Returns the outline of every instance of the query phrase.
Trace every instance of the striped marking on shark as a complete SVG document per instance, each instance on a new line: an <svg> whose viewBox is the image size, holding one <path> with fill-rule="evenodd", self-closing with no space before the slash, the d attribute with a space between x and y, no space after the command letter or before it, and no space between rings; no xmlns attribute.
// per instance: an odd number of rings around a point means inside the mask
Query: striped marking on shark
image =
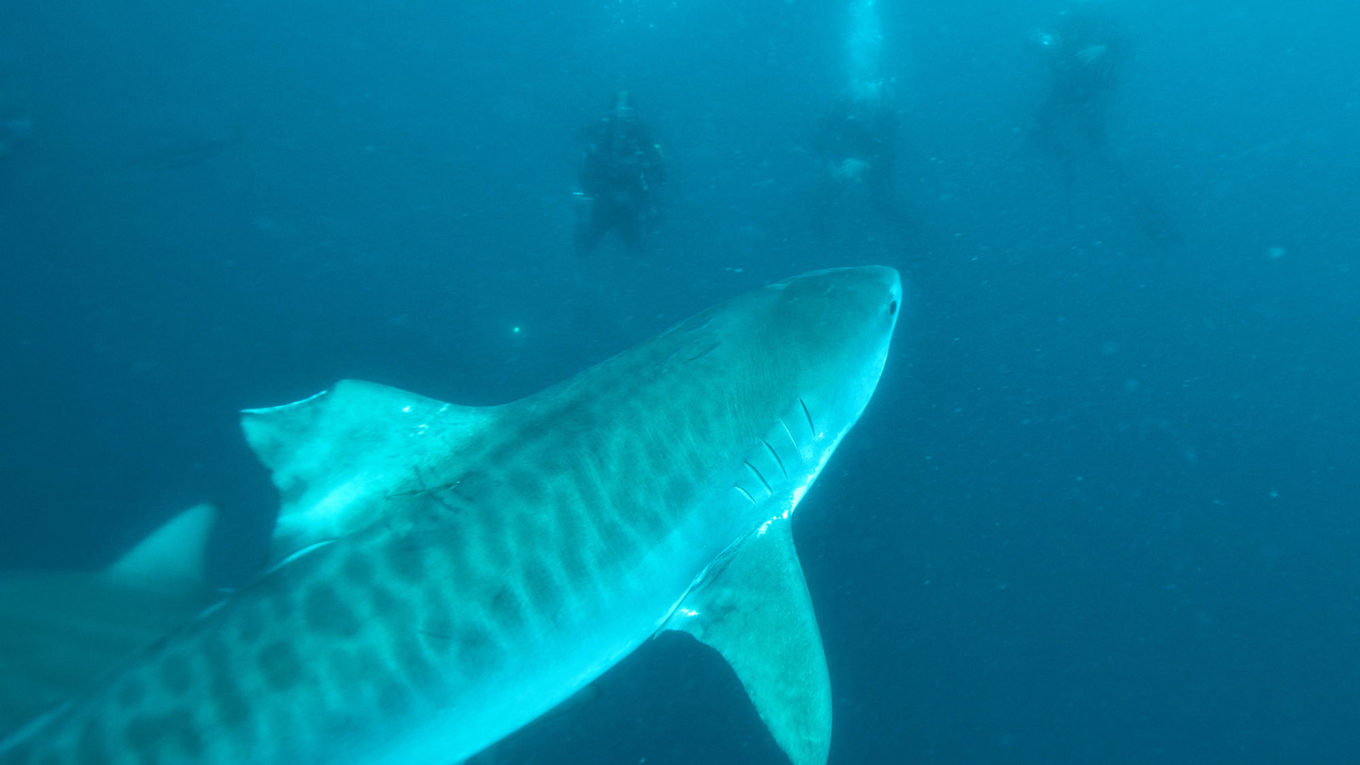
<svg viewBox="0 0 1360 765"><path fill-rule="evenodd" d="M831 736L831 695L821 640L790 532L789 516L868 402L880 376L901 302L900 278L891 268L867 267L813 272L740 296L535 396L497 407L460 407L372 383L349 381L296 404L244 412L245 437L272 472L282 503L273 542L274 564L246 587L205 609L196 571L213 512L200 507L169 523L103 573L54 582L47 576L0 581L0 622L8 635L35 636L46 661L28 662L0 641L8 690L0 696L0 721L11 733L0 745L0 762L44 765L197 762L450 763L467 759L554 707L662 630L683 630L714 648L729 662L776 741L795 765L824 764Z"/></svg>

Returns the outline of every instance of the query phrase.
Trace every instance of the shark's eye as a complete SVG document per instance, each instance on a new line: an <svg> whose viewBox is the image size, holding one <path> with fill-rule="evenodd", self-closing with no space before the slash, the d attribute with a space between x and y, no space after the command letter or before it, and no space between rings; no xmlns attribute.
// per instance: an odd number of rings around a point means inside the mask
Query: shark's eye
<svg viewBox="0 0 1360 765"><path fill-rule="evenodd" d="M894 300L890 302L889 309L889 316L895 315L898 309L898 301Z"/></svg>

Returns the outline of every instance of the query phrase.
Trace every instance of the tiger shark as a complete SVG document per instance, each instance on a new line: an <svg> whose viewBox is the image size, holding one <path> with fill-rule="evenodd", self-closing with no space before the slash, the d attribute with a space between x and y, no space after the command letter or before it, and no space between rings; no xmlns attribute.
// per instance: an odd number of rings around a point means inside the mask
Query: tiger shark
<svg viewBox="0 0 1360 765"><path fill-rule="evenodd" d="M811 272L740 296L536 395L495 407L458 406L370 382L346 380L304 401L243 412L244 436L271 473L281 499L269 565L245 587L215 599L203 587L201 555L215 513L209 505L184 512L99 573L11 576L0 582L1 763L65 764L198 763L456 763L465 761L569 698L651 638L669 629L690 634L726 658L776 742L795 765L824 765L832 728L830 683L821 638L791 535L790 516L870 399L883 370L902 295L898 273L887 267L864 267Z"/></svg>

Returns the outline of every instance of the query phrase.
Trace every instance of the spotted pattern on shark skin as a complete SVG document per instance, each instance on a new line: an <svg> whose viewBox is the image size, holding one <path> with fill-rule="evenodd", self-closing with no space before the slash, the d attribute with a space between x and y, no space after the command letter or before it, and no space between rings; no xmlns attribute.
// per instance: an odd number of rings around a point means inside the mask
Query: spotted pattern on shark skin
<svg viewBox="0 0 1360 765"><path fill-rule="evenodd" d="M326 581L313 584L304 596L303 609L303 617L307 626L323 634L335 635L341 637L353 637L361 630L361 622L349 606L339 595L334 585Z"/></svg>
<svg viewBox="0 0 1360 765"><path fill-rule="evenodd" d="M231 674L228 653L222 641L209 638L204 640L203 649L200 659L209 669L209 697L212 701L216 720L220 724L242 729L251 720L250 707L243 692ZM249 735L253 738L253 726L249 726Z"/></svg>
<svg viewBox="0 0 1360 765"><path fill-rule="evenodd" d="M146 697L147 690L145 685L138 677L130 677L121 681L114 695L120 707L135 707L140 705Z"/></svg>
<svg viewBox="0 0 1360 765"><path fill-rule="evenodd" d="M126 738L128 746L136 749L148 750L158 748L175 752L189 761L199 756L203 750L203 743L200 735L194 726L192 717L186 710L175 710L161 715L147 714L134 717L125 724Z"/></svg>
<svg viewBox="0 0 1360 765"><path fill-rule="evenodd" d="M194 680L190 660L181 652L171 652L161 666L158 678L168 692L173 695L182 695L188 691Z"/></svg>
<svg viewBox="0 0 1360 765"><path fill-rule="evenodd" d="M600 443L584 479L570 486L575 496L557 504L581 508L586 513L582 517L544 526L535 512L499 517L497 528L463 528L461 533L475 554L453 559L459 569L452 582L476 578L465 567L481 564L496 571L519 570L522 588L499 590L491 596L489 612L498 633L512 632L525 624L529 614L555 614L560 610L562 595L555 594L584 573L600 568L600 561L609 557L607 553L620 547L635 549L648 543L663 522L637 478L618 479L613 473L629 462L620 458L626 447L621 442ZM487 469L475 478L480 491L467 491L464 500L474 496L483 501L506 494L513 496L499 505L532 508L542 498L527 468L513 464L497 466L504 479ZM533 450L532 436L520 433L513 448L490 446L488 461L500 454L507 459L522 458ZM532 551L546 549L561 549L560 565L549 568L544 557ZM580 534L585 527L595 532L597 545L582 546ZM605 487L612 483L634 488L610 494ZM657 468L647 463L635 472L641 476L656 472ZM573 410L577 417L595 416L579 406ZM610 573L595 571L599 579Z"/></svg>
<svg viewBox="0 0 1360 765"><path fill-rule="evenodd" d="M410 610L404 600L400 598L389 588L380 584L370 583L370 601L373 615L392 623L411 622Z"/></svg>
<svg viewBox="0 0 1360 765"><path fill-rule="evenodd" d="M380 714L396 718L408 713L414 709L414 702L410 689L397 679L391 678L381 679L381 684L378 690L377 701L377 708Z"/></svg>
<svg viewBox="0 0 1360 765"><path fill-rule="evenodd" d="M505 526L517 522L517 518L505 517L498 526L469 524L462 528L474 539L475 548L480 554L475 558L487 571L505 570L513 561L516 551L512 543L512 534L506 532Z"/></svg>
<svg viewBox="0 0 1360 765"><path fill-rule="evenodd" d="M519 493L520 499L526 506L540 506L544 498L544 490L543 481L532 471L526 467L517 467L509 473L507 484Z"/></svg>
<svg viewBox="0 0 1360 765"><path fill-rule="evenodd" d="M75 761L83 765L98 765L103 759L109 750L106 743L106 737L102 729L103 727L96 719L86 719L81 727L74 752Z"/></svg>
<svg viewBox="0 0 1360 765"><path fill-rule="evenodd" d="M258 661L265 684L277 691L287 690L295 686L304 679L303 666L294 646L283 640L274 640L260 648Z"/></svg>
<svg viewBox="0 0 1360 765"><path fill-rule="evenodd" d="M361 554L356 551L346 556L340 570L349 586L356 588L366 588L372 585L374 568L367 555Z"/></svg>
<svg viewBox="0 0 1360 765"><path fill-rule="evenodd" d="M533 611L544 614L555 614L563 604L562 585L559 579L551 573L545 561L539 557L535 557L524 564L524 580L527 599Z"/></svg>
<svg viewBox="0 0 1360 765"><path fill-rule="evenodd" d="M240 640L245 641L257 640L267 627L267 617L262 604L253 603L241 608L241 616L236 626L236 632Z"/></svg>
<svg viewBox="0 0 1360 765"><path fill-rule="evenodd" d="M463 587L465 582L474 582L486 567L480 559L470 555L464 556L438 556L447 580L440 582L425 578L426 585L436 589L427 596L431 604L447 599L447 595L443 590L448 586ZM470 538L467 524L459 522L450 525L450 530L446 537L455 537L466 540ZM439 608L432 604L431 608Z"/></svg>
<svg viewBox="0 0 1360 765"><path fill-rule="evenodd" d="M423 581L425 576L425 563L424 558L426 551L425 542L418 540L404 539L387 546L383 556L386 571L396 577L399 582L409 584Z"/></svg>
<svg viewBox="0 0 1360 765"><path fill-rule="evenodd" d="M333 652L326 681L343 694L362 697L371 695L374 685L373 679L392 669L392 656L402 645L404 638L393 638L392 645L382 648L369 644L355 645L347 651L337 651ZM410 666L396 665L406 677L426 672L430 665L421 652L419 661Z"/></svg>
<svg viewBox="0 0 1360 765"><path fill-rule="evenodd" d="M559 571L566 581L585 582L590 581L586 563L587 541L583 526L576 511L581 505L566 497L566 487L553 487L551 497L556 506L570 508L557 523L551 538L545 541L544 546L556 553L555 557L560 567Z"/></svg>

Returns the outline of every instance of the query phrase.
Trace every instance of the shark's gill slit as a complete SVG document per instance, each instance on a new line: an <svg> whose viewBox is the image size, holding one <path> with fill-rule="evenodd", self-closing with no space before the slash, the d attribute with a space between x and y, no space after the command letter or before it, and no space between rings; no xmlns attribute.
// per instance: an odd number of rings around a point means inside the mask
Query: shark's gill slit
<svg viewBox="0 0 1360 765"><path fill-rule="evenodd" d="M788 476L788 472L777 452L774 448L768 441L762 440L762 442L780 467L781 471L786 479Z"/></svg>
<svg viewBox="0 0 1360 765"><path fill-rule="evenodd" d="M709 326L713 320L712 316L708 316L700 323L693 327L686 328L686 332L697 332Z"/></svg>
<svg viewBox="0 0 1360 765"><path fill-rule="evenodd" d="M713 342L702 350L695 354L690 356L685 360L689 361L695 361L710 353L714 350L719 347L719 343Z"/></svg>
<svg viewBox="0 0 1360 765"><path fill-rule="evenodd" d="M784 431L789 438L796 452L799 451L800 447L790 428L783 418L779 418L779 424L783 427Z"/></svg>
<svg viewBox="0 0 1360 765"><path fill-rule="evenodd" d="M734 485L733 489L734 488L753 504L757 503L755 499L749 492L739 485Z"/></svg>
<svg viewBox="0 0 1360 765"><path fill-rule="evenodd" d="M817 429L814 423L812 416L808 407L804 400L800 398L799 403L805 415L808 424L814 439L817 435Z"/></svg>
<svg viewBox="0 0 1360 765"><path fill-rule="evenodd" d="M744 463L753 474L757 477L768 493L773 494L773 490L771 486L758 469L748 461L744 461Z"/></svg>

